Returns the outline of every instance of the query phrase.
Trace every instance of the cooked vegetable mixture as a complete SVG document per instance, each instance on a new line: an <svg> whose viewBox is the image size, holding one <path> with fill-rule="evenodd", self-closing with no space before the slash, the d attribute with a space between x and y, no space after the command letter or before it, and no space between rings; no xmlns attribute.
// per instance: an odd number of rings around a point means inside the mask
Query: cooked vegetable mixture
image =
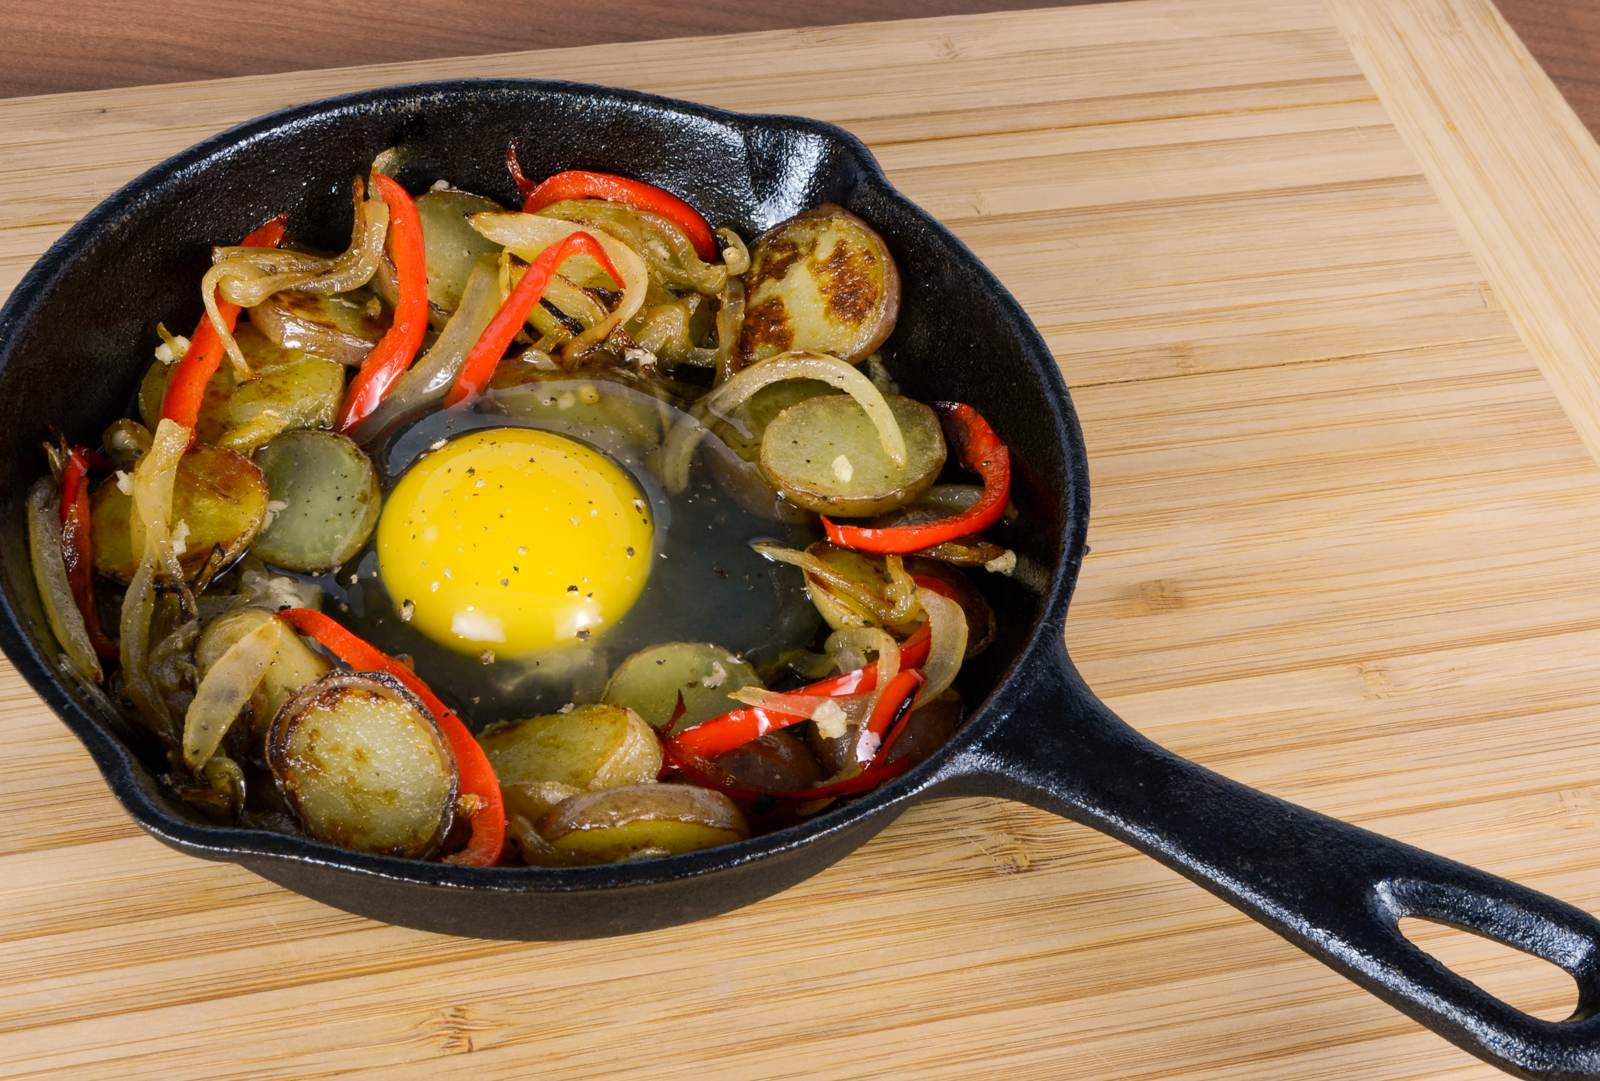
<svg viewBox="0 0 1600 1081"><path fill-rule="evenodd" d="M281 215L215 252L198 285L205 312L187 339L163 328L132 408L91 448L56 440L26 506L33 572L65 667L119 700L176 793L204 819L303 834L346 849L475 866L595 864L689 852L792 824L903 773L950 738L964 717L956 675L994 637L995 618L971 576L1011 572L1008 450L973 407L900 395L877 353L894 329L903 285L887 245L868 223L836 205L817 206L746 242L732 228L713 228L684 198L635 179L580 170L529 181L511 150L507 162L524 201L517 211L441 182L415 196L388 174L404 153L388 150L354 186L350 246L333 255L304 248Z"/></svg>

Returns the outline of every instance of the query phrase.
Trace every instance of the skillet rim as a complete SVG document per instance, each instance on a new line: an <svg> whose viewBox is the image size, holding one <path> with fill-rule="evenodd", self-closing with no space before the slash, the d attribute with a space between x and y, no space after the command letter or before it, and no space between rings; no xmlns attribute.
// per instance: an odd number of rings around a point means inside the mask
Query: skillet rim
<svg viewBox="0 0 1600 1081"><path fill-rule="evenodd" d="M348 851L301 836L190 821L171 812L156 795L157 782L110 725L91 714L66 689L67 678L35 646L8 591L0 590L0 649L85 748L122 808L152 837L198 858L252 865L262 860L323 867L386 880L476 892L557 893L624 889L698 877L778 856L842 833L874 816L894 814L915 799L981 771L965 753L1011 716L1037 668L1058 665L1067 608L1084 554L1089 516L1089 467L1081 429L1061 370L1040 333L1014 296L959 238L895 187L863 141L843 127L806 117L772 113L741 113L645 92L566 80L483 78L390 84L288 106L229 127L150 167L106 197L55 241L28 270L0 309L0 370L10 361L15 332L74 264L73 253L132 205L162 198L165 183L247 149L252 142L299 122L389 104L425 106L427 98L497 91L598 99L691 117L732 129L748 143L752 131L807 132L833 144L859 173L858 186L888 199L940 244L992 294L1017 337L1019 351L1045 386L1055 442L1064 450L1065 470L1056 496L1063 502L1058 560L1051 569L1037 615L1010 664L958 732L936 753L904 775L799 824L713 849L622 864L567 868L515 867L473 868Z"/></svg>

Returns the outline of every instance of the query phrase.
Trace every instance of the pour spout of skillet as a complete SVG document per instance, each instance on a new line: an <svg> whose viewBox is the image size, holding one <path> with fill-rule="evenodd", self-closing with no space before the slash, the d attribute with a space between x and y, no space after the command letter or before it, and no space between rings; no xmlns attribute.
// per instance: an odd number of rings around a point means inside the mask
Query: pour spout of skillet
<svg viewBox="0 0 1600 1081"><path fill-rule="evenodd" d="M1119 719L1090 691L1060 646L1053 661L1035 666L1008 717L967 753L967 768L1010 797L1050 810L1116 837L1187 877L1450 1041L1515 1076L1560 1081L1600 1078L1600 919L1531 889L1300 807L1227 779L1156 746ZM1568 1021L1546 1021L1521 1011L1443 966L1400 933L1399 920L1414 916L1467 930L1556 964L1577 981L1578 1009Z"/></svg>

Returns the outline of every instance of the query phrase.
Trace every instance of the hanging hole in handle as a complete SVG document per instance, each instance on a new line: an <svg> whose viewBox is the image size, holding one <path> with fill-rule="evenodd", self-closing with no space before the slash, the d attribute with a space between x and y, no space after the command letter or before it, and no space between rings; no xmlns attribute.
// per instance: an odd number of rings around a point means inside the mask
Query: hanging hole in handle
<svg viewBox="0 0 1600 1081"><path fill-rule="evenodd" d="M1579 992L1575 979L1558 966L1539 957L1475 933L1425 918L1407 916L1399 920L1399 930L1411 943L1460 976L1504 1002L1538 1019L1561 1022L1571 1018L1578 1008Z"/></svg>

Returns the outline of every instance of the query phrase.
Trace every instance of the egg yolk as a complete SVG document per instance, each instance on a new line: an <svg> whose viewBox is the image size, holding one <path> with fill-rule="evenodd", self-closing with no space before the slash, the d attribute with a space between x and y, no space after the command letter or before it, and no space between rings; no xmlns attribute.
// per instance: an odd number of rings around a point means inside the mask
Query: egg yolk
<svg viewBox="0 0 1600 1081"><path fill-rule="evenodd" d="M435 641L458 651L513 656L581 643L620 621L637 599L650 573L652 534L650 507L626 472L594 449L561 436L533 429L503 428L465 434L418 461L398 482L384 506L377 533L378 572L401 616Z"/></svg>

